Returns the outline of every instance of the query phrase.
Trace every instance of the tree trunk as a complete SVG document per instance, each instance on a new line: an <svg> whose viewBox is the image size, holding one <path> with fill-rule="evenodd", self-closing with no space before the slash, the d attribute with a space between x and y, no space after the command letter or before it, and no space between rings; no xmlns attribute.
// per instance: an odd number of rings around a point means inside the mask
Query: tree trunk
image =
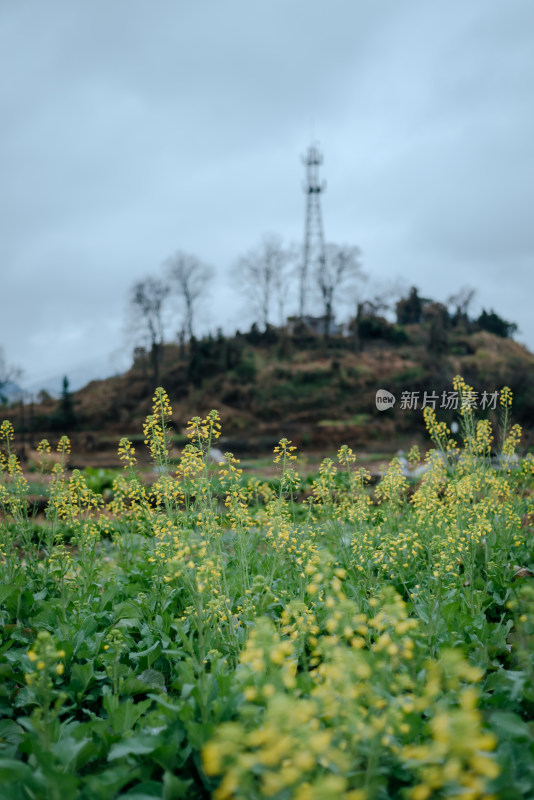
<svg viewBox="0 0 534 800"><path fill-rule="evenodd" d="M159 372L160 344L157 342L152 342L151 355L152 364L153 378L154 389L159 386Z"/></svg>
<svg viewBox="0 0 534 800"><path fill-rule="evenodd" d="M193 337L193 305L191 297L187 296L185 297L186 305L186 323L188 331L189 339L190 341Z"/></svg>
<svg viewBox="0 0 534 800"><path fill-rule="evenodd" d="M358 302L354 327L355 349L358 353L363 351L363 343L359 334L359 325L361 321L362 313L362 304Z"/></svg>
<svg viewBox="0 0 534 800"><path fill-rule="evenodd" d="M330 293L325 302L325 325L324 336L325 344L327 344L329 340L330 336L330 332L332 324L332 299Z"/></svg>

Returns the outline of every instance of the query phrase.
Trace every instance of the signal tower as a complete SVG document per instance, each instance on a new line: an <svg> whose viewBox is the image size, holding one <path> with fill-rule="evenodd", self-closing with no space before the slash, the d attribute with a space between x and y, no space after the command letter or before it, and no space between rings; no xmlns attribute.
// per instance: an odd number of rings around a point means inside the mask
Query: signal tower
<svg viewBox="0 0 534 800"><path fill-rule="evenodd" d="M306 308L307 281L310 274L314 269L321 268L325 261L325 251L323 227L320 200L321 193L326 189L326 183L319 182L319 167L324 159L316 145L311 145L302 160L306 168L306 182L304 189L306 196L306 209L305 234L303 256L300 278L299 317L303 318Z"/></svg>

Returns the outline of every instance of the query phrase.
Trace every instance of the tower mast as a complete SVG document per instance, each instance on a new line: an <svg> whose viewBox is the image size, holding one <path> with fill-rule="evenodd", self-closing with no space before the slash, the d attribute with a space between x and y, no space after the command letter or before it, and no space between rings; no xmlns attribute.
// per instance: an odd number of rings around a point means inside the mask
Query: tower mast
<svg viewBox="0 0 534 800"><path fill-rule="evenodd" d="M304 247L300 278L299 316L303 318L306 308L307 283L310 272L314 269L324 264L325 256L323 227L320 200L320 196L326 187L326 183L319 183L319 167L323 160L322 155L316 145L311 145L302 160L306 168L306 182L304 189L306 196L306 211Z"/></svg>

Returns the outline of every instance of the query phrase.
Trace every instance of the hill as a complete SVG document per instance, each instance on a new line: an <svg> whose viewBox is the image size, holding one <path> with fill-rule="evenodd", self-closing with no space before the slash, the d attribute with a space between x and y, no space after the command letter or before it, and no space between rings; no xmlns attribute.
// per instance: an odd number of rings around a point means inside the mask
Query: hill
<svg viewBox="0 0 534 800"><path fill-rule="evenodd" d="M173 419L178 446L188 418L217 407L222 417L224 436L221 447L239 454L269 450L280 436L287 436L303 449L334 449L342 442L361 449L396 449L423 435L422 404L425 396L434 403L439 417L450 422L458 413L445 407L455 374L461 374L476 391L481 415L496 416L491 407L495 391L508 384L514 394L514 418L524 426L529 437L534 419L534 357L526 348L511 339L458 325L447 333L446 348L433 349L431 324L391 325L384 320L370 335L352 335L324 337L305 331L269 328L262 334L254 325L248 333L193 340L188 346L164 345L159 352L158 383L167 389L174 408ZM33 409L33 419L25 418L26 439L30 428L32 438L69 432L81 453L113 451L120 436L129 435L139 440L144 417L150 412L154 381L151 357L138 349L131 369L122 375L91 383L59 402L49 398ZM377 409L375 400L377 389L385 389L396 397L395 406L383 412ZM21 427L15 409L5 413Z"/></svg>

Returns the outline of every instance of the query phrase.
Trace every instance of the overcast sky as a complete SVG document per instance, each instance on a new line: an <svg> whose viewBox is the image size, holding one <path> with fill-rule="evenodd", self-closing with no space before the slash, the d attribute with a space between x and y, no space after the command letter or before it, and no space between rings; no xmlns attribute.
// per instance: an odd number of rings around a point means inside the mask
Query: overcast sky
<svg viewBox="0 0 534 800"><path fill-rule="evenodd" d="M478 290L474 309L491 308L520 326L518 338L534 350L534 104L534 3L530 0L379 0L152 0L0 0L0 342L8 361L24 368L26 385L37 387L55 374L109 374L127 362L130 350L123 333L128 291L134 281L159 272L162 262L177 248L193 253L215 267L218 276L199 320L201 330L248 328L242 299L229 282L229 266L270 230L289 241L302 242L304 223L303 165L300 158L315 136L325 157L321 176L327 180L323 211L326 240L360 246L364 270L379 284L398 279L441 301L466 284Z"/></svg>

